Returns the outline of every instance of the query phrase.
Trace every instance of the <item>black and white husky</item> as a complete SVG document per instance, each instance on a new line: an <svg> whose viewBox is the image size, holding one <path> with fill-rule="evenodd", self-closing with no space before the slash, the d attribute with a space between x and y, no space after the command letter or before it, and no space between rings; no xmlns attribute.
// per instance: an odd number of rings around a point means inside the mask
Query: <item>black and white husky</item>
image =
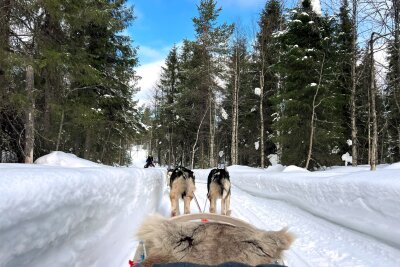
<svg viewBox="0 0 400 267"><path fill-rule="evenodd" d="M207 196L210 202L210 206L209 213L216 213L216 205L217 199L221 199L221 214L229 216L231 212L230 209L231 184L230 180L229 173L226 168L220 169L221 168L216 168L211 170L208 177L207 186L208 192Z"/></svg>
<svg viewBox="0 0 400 267"><path fill-rule="evenodd" d="M193 171L181 166L180 166L168 171L169 182L170 190L171 212L172 217L180 214L179 205L179 200L181 197L184 201L184 213L189 215L190 211L190 201L194 198L195 184L195 177Z"/></svg>

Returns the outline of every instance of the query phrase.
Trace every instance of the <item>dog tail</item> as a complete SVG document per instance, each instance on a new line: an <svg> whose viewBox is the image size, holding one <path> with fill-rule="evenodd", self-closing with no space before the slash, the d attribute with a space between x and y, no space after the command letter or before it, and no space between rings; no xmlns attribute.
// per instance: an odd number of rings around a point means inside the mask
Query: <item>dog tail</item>
<svg viewBox="0 0 400 267"><path fill-rule="evenodd" d="M222 198L225 199L230 193L231 184L229 180L227 179L223 179L222 181L222 185L223 189Z"/></svg>

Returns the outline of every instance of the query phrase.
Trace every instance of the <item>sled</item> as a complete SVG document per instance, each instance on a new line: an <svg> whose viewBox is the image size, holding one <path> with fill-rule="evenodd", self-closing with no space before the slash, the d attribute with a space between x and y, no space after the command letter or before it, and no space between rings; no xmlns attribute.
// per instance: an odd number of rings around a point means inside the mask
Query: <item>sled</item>
<svg viewBox="0 0 400 267"><path fill-rule="evenodd" d="M242 220L233 217L227 216L208 213L199 213L195 214L187 214L173 217L168 220L178 222L199 222L204 223L213 222L221 224L225 224L236 227L241 227L254 229L254 226ZM229 262L216 265L210 265L194 264L186 262L172 262L174 263L153 264L159 267L163 266L176 267L195 267L216 266L223 267L227 266L244 267L250 266L245 264L234 262ZM140 241L135 253L133 260L129 261L130 267L137 267L141 266L141 263L146 259L147 255L146 246L145 242ZM277 260L273 263L256 265L259 267L279 267L286 266L282 260Z"/></svg>

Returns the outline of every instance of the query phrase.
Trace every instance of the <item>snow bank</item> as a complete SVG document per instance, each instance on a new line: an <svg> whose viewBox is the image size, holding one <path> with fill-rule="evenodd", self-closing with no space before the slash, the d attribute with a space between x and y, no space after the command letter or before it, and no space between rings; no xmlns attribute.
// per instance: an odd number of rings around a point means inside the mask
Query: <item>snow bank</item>
<svg viewBox="0 0 400 267"><path fill-rule="evenodd" d="M36 161L47 165L33 165L11 164L1 165L0 182L0 267L31 266L125 266L128 258L135 248L134 232L145 215L156 211L160 205L165 186L164 177L165 171L161 169L115 168L88 162L71 155L57 152L46 156Z"/></svg>
<svg viewBox="0 0 400 267"><path fill-rule="evenodd" d="M77 168L75 167L100 167L105 165L98 164L91 161L79 158L76 155L59 151L54 151L47 155L43 156L39 158L35 161L35 164L48 165Z"/></svg>
<svg viewBox="0 0 400 267"><path fill-rule="evenodd" d="M228 169L230 173L232 183L241 189L258 196L285 201L333 222L377 238L400 249L400 230L399 226L400 206L400 170L397 163L387 167L383 167L374 172L369 171L367 166L355 167L339 167L333 168L328 171L308 172L291 172L292 170L299 171L298 167L292 166L286 167L281 173L275 167L273 171L245 168L246 172L241 171L237 166Z"/></svg>
<svg viewBox="0 0 400 267"><path fill-rule="evenodd" d="M398 170L400 170L400 162L396 163L395 163L385 167L385 169Z"/></svg>
<svg viewBox="0 0 400 267"><path fill-rule="evenodd" d="M291 165L287 167L282 171L285 172L310 172L306 169L302 168L292 165Z"/></svg>

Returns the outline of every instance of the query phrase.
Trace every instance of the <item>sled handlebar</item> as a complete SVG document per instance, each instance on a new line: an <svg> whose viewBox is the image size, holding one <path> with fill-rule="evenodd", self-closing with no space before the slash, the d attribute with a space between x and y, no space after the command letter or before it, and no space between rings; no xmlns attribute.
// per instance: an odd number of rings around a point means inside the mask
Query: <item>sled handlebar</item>
<svg viewBox="0 0 400 267"><path fill-rule="evenodd" d="M174 217L170 218L171 221L180 222L185 222L195 220L204 220L204 219L213 221L227 224L239 227L242 227L254 229L254 227L248 223L242 220L228 216L209 213L198 213L194 214L187 214Z"/></svg>

